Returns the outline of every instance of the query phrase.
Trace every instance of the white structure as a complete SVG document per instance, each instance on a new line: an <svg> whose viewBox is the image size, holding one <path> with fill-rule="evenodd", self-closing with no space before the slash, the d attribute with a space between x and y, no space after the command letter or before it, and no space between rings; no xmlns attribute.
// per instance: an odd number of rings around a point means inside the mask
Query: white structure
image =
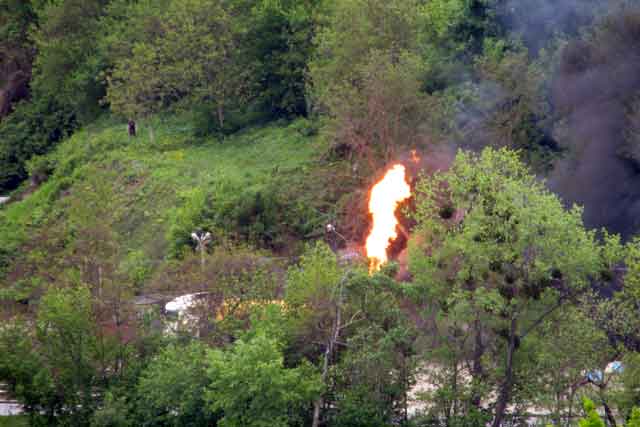
<svg viewBox="0 0 640 427"><path fill-rule="evenodd" d="M19 403L11 401L0 401L0 416L10 416L19 415L23 413L22 407Z"/></svg>
<svg viewBox="0 0 640 427"><path fill-rule="evenodd" d="M23 409L21 405L16 401L10 400L6 393L5 386L4 384L0 384L0 416L5 416L18 415L23 413Z"/></svg>
<svg viewBox="0 0 640 427"><path fill-rule="evenodd" d="M193 327L198 322L198 317L190 313L190 310L202 302L203 297L207 295L207 292L198 292L200 293L187 294L179 296L165 304L165 311L168 318L166 324L166 332L173 335L181 329Z"/></svg>

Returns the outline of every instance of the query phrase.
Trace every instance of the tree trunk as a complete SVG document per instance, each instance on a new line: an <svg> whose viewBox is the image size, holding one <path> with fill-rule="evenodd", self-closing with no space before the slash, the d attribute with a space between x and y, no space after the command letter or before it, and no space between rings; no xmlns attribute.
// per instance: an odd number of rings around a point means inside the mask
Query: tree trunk
<svg viewBox="0 0 640 427"><path fill-rule="evenodd" d="M578 387L573 385L572 384L569 397L567 421L567 425L571 425L571 424L573 417L573 406L576 392Z"/></svg>
<svg viewBox="0 0 640 427"><path fill-rule="evenodd" d="M410 386L409 381L406 363L406 357L403 353L403 381L404 385L403 396L403 421L402 425L405 427L409 425L408 418L408 391Z"/></svg>
<svg viewBox="0 0 640 427"><path fill-rule="evenodd" d="M481 400L481 396L478 388L478 384L481 384L484 376L484 372L482 364L482 358L485 349L482 340L482 336L480 320L477 317L474 322L474 346L472 366L472 372L471 372L474 383L471 399L471 403L474 408L480 409Z"/></svg>
<svg viewBox="0 0 640 427"><path fill-rule="evenodd" d="M324 355L322 374L322 383L326 385L326 379L327 381L329 362L333 353L335 345L338 341L341 328L341 315L342 293L342 282L340 286L338 301L336 305L336 316L331 334L327 343ZM322 394L314 403L314 409L313 414L312 427L318 427L320 420L320 413L321 409L324 404L324 396Z"/></svg>
<svg viewBox="0 0 640 427"><path fill-rule="evenodd" d="M224 112L222 104L218 104L217 107L217 116L220 128L222 130L224 126Z"/></svg>
<svg viewBox="0 0 640 427"><path fill-rule="evenodd" d="M514 316L511 321L509 337L509 341L507 349L507 357L505 371L505 378L501 388L496 406L496 411L494 420L491 427L500 427L503 421L506 409L511 397L511 393L513 377L513 358L516 348L516 338L517 324L516 319Z"/></svg>
<svg viewBox="0 0 640 427"><path fill-rule="evenodd" d="M331 343L329 342L326 347L324 355L323 363L322 376L321 376L323 384L326 384L326 380L328 373L328 365L332 350L331 347ZM312 427L318 427L319 423L321 407L323 406L324 402L322 394L314 403L314 409L313 416Z"/></svg>
<svg viewBox="0 0 640 427"><path fill-rule="evenodd" d="M609 426L610 427L617 427L617 424L615 418L609 405L608 405L604 396L603 390L601 388L601 396L600 396L605 413Z"/></svg>

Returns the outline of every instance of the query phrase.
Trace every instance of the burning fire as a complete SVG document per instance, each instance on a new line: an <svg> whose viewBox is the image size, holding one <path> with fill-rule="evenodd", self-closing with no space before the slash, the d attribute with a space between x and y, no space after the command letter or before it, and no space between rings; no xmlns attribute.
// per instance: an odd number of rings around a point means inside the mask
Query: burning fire
<svg viewBox="0 0 640 427"><path fill-rule="evenodd" d="M405 179L405 167L400 164L396 164L386 173L382 180L375 184L371 190L369 204L369 210L373 217L373 227L366 241L366 248L367 256L370 260L370 272L376 271L388 260L387 249L392 241L397 238L396 228L399 223L395 215L395 211L400 203L410 197L410 188Z"/></svg>
<svg viewBox="0 0 640 427"><path fill-rule="evenodd" d="M420 162L420 158L418 155L416 150L414 149L412 150L411 151L411 161L416 164Z"/></svg>

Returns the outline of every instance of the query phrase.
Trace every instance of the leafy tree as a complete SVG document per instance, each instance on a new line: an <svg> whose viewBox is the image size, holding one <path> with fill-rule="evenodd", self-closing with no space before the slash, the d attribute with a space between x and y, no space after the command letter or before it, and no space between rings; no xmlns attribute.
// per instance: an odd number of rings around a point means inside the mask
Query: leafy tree
<svg viewBox="0 0 640 427"><path fill-rule="evenodd" d="M346 330L342 339L344 349L331 372L331 405L336 408L329 421L329 425L352 426L385 426L397 423L399 419L406 425L409 421L408 408L409 390L414 381L415 367L413 356L416 330L399 307L398 296L393 294L399 285L382 273L371 277L363 271L359 275L352 278L348 285L348 305L360 311L362 320L352 325Z"/></svg>
<svg viewBox="0 0 640 427"><path fill-rule="evenodd" d="M98 44L98 48L105 57L107 62L112 66L122 60L133 55L133 48L138 44L151 44L163 33L160 25L162 16L172 0L141 0L133 2L129 0L111 0L105 7L104 15L100 19Z"/></svg>
<svg viewBox="0 0 640 427"><path fill-rule="evenodd" d="M617 357L616 347L612 346L605 332L599 328L595 319L589 318L583 307L573 308L566 307L561 316L553 317L545 322L536 333L531 335L531 341L527 347L527 365L520 370L520 375L526 379L522 387L526 392L522 398L542 406L546 406L558 425L562 424L564 416L570 421L575 413L576 398L588 390L591 380L599 384L609 380L609 376L600 379L595 376L586 376L584 372L604 372L604 367ZM600 395L601 400L605 397Z"/></svg>
<svg viewBox="0 0 640 427"><path fill-rule="evenodd" d="M65 106L69 106L79 118L91 118L100 111L98 100L104 95L104 87L98 78L98 74L104 66L104 60L96 48L98 44L98 24L108 0L58 0L33 2L38 24L31 33L38 53L34 62L33 83L34 96L56 101Z"/></svg>
<svg viewBox="0 0 640 427"><path fill-rule="evenodd" d="M491 38L501 38L505 37L504 23L498 13L505 6L501 0L437 0L423 4L420 9L421 21L421 45L425 50L427 58L438 56L447 58L449 62L458 61L465 63L471 63L476 55L482 51L484 42Z"/></svg>
<svg viewBox="0 0 640 427"><path fill-rule="evenodd" d="M63 288L52 286L40 300L36 318L32 324L13 323L2 329L0 336L0 378L8 383L12 392L25 407L33 425L64 425L87 426L95 419L94 412L101 404L104 391L111 385L123 378L124 367L129 367L129 354L123 354L121 345L105 333L104 324L98 323L94 301L89 289L85 286L70 284ZM141 333L139 344L148 336ZM145 359L140 350L135 356L142 356L139 360Z"/></svg>
<svg viewBox="0 0 640 427"><path fill-rule="evenodd" d="M550 170L553 151L559 149L549 135L550 115L550 107L545 96L547 81L544 71L548 61L541 58L536 61L531 61L528 50L517 44L498 39L485 39L482 54L477 57L474 64L474 70L481 83L471 87L465 108L477 113L469 120L464 120L461 125L461 137L468 143L481 146L508 147L515 150L519 150L525 161L537 170Z"/></svg>
<svg viewBox="0 0 640 427"><path fill-rule="evenodd" d="M586 414L586 417L579 420L579 427L605 427L605 423L600 416L597 411L594 403L589 399L585 397L583 404L584 410ZM631 414L625 425L627 427L635 427L640 424L640 408L635 407L631 412Z"/></svg>
<svg viewBox="0 0 640 427"><path fill-rule="evenodd" d="M206 375L207 365L205 354L206 349L204 345L195 342L185 346L171 345L162 350L142 373L136 388L138 399L136 403L136 416L141 424L152 426L208 426L214 424L218 417L207 409L205 401L205 389L211 381Z"/></svg>
<svg viewBox="0 0 640 427"><path fill-rule="evenodd" d="M579 427L605 427L605 424L597 412L595 405L591 400L585 398L583 403L584 409L586 413L586 418L579 420Z"/></svg>
<svg viewBox="0 0 640 427"><path fill-rule="evenodd" d="M321 379L327 390L315 401L312 425L331 424L355 426L391 423L395 420L407 418L407 394L413 377L414 367L411 358L413 350L414 330L399 308L397 297L393 292L398 286L387 274L377 274L370 278L366 268L356 265L340 266L335 255L325 243L317 243L306 250L298 265L289 269L287 281L286 306L291 330L290 357L294 358L298 354L316 354L321 371Z"/></svg>
<svg viewBox="0 0 640 427"><path fill-rule="evenodd" d="M319 0L294 1L290 0L281 1L263 0L251 8L250 16L252 21L245 41L247 54L256 60L255 75L251 77L256 81L256 101L261 109L265 110L275 117L304 114L308 113L306 95L307 64L314 49L313 42L316 26L316 15L322 4Z"/></svg>
<svg viewBox="0 0 640 427"><path fill-rule="evenodd" d="M506 150L485 149L480 155L463 152L459 153L449 171L424 178L416 188L417 200L416 209L417 233L411 247L411 269L415 277L415 294L436 305L439 314L449 323L472 333L471 359L475 365L471 372L475 382L485 381L486 357L490 344L500 355L502 366L497 366L498 394L493 425L500 426L514 389L518 350L532 332L536 331L547 319L589 288L590 281L599 270L599 249L593 233L584 229L579 207L566 212L558 198L547 191L517 158L517 154Z"/></svg>
<svg viewBox="0 0 640 427"><path fill-rule="evenodd" d="M298 422L301 413L320 393L321 383L318 375L309 364L303 364L295 368L285 368L281 345L277 341L261 333L247 341L238 340L229 351L211 350L208 355L208 377L210 381L206 395L209 407L212 412L222 411L223 415L219 423L222 427L238 427L242 426L257 427L277 426L282 427Z"/></svg>
<svg viewBox="0 0 640 427"><path fill-rule="evenodd" d="M292 316L297 325L298 334L303 333L306 341L308 336L317 336L322 341L323 349L321 377L323 384L326 385L329 377L329 369L337 351L338 342L345 326L344 314L344 292L347 276L339 267L336 256L326 244L318 242L315 246L310 247L301 259L299 265L291 268L288 273L286 302L292 309ZM319 426L321 411L324 405L324 396L320 395L314 404L313 427Z"/></svg>
<svg viewBox="0 0 640 427"><path fill-rule="evenodd" d="M374 171L378 164L377 160L387 163L401 151L425 145L430 140L429 136L437 134L437 120L440 116L440 106L437 99L422 93L422 77L424 70L420 58L407 52L399 54L395 60L386 51L373 51L370 59L360 69L362 75L358 77L360 84L356 87L348 85L332 95L332 100L327 102L335 118L334 125L339 141L346 144L357 157L363 157L368 160L368 164ZM423 126L426 122L432 125L429 135L425 134Z"/></svg>
<svg viewBox="0 0 640 427"><path fill-rule="evenodd" d="M62 289L49 291L43 298L38 314L36 334L42 349L41 355L47 376L55 393L58 405L49 408L48 415L58 422L64 423L66 419L73 420L78 425L87 424L96 404L93 387L97 380L96 375L97 347L95 326L92 316L91 297L88 289L81 286L76 289Z"/></svg>
<svg viewBox="0 0 640 427"><path fill-rule="evenodd" d="M109 85L107 99L114 111L132 117L146 116L158 112L184 97L192 100L213 102L216 107L216 117L220 127L224 127L225 113L228 106L242 104L248 89L247 85L251 64L242 62L243 57L240 42L246 30L229 5L217 0L170 1L167 8L158 18L152 39L145 41L132 40L131 55L118 58L113 70L107 78Z"/></svg>
<svg viewBox="0 0 640 427"><path fill-rule="evenodd" d="M12 322L6 322L0 330L0 379L7 384L7 388L24 407L25 411L34 423L42 413L52 413L51 406L57 405L53 389L48 377L43 371L42 361L34 350L34 339L32 330L27 323L16 320Z"/></svg>
<svg viewBox="0 0 640 427"><path fill-rule="evenodd" d="M94 413L91 423L91 427L134 427L129 413L130 409L124 399L117 399L113 394L108 392L105 397L102 407L97 409Z"/></svg>
<svg viewBox="0 0 640 427"><path fill-rule="evenodd" d="M31 47L27 40L29 26L34 23L36 17L33 8L32 1L6 0L0 1L0 9L2 12L0 20L0 34L2 35L0 45L0 51L4 67L9 66L8 62L15 61L19 67L28 67L31 54ZM3 71L2 75L6 77ZM26 65L23 61L27 61Z"/></svg>
<svg viewBox="0 0 640 427"><path fill-rule="evenodd" d="M27 86L31 75L31 65L34 54L33 44L28 40L28 29L34 22L36 18L31 1L13 0L1 0L0 5L0 118L4 117L10 113L14 104L29 94Z"/></svg>
<svg viewBox="0 0 640 427"><path fill-rule="evenodd" d="M640 426L640 408L636 407L634 407L629 418L628 422L626 423L626 427L636 427Z"/></svg>
<svg viewBox="0 0 640 427"><path fill-rule="evenodd" d="M117 63L111 75L107 77L108 85L107 99L113 112L125 115L130 118L147 118L151 115L159 112L167 106L169 97L172 91L167 82L163 80L162 65L162 57L157 46L153 45L137 44L132 51L132 56ZM150 125L150 140L154 142L153 129Z"/></svg>
<svg viewBox="0 0 640 427"><path fill-rule="evenodd" d="M166 54L174 58L176 70L188 73L175 85L182 90L194 86L193 93L196 99L212 101L215 105L216 115L220 128L224 128L225 112L230 106L241 105L247 101L251 89L248 85L253 64L245 60L241 43L247 31L241 16L236 16L238 12L219 0L191 0L187 2L174 2L174 9L169 11L171 19L167 21L166 46L167 50Z"/></svg>
<svg viewBox="0 0 640 427"><path fill-rule="evenodd" d="M621 387L617 390L613 392L615 402L621 415L626 417L633 413L633 408L640 405L640 354L631 352L624 357L622 361L624 368L620 376Z"/></svg>
<svg viewBox="0 0 640 427"><path fill-rule="evenodd" d="M418 52L418 38L419 24L418 1L373 1L351 0L332 3L316 36L316 52L309 65L310 85L309 91L315 110L327 113L332 120L332 132L338 144L344 144L357 156L367 159L372 170L378 167L376 159L388 161L396 149L400 149L405 144L414 146L426 138L420 131L420 125L434 112L421 90L426 70Z"/></svg>
<svg viewBox="0 0 640 427"><path fill-rule="evenodd" d="M53 287L41 299L34 328L21 323L9 324L0 333L0 377L9 384L11 390L27 410L33 425L42 422L48 425L87 425L97 402L98 368L101 356L97 343L95 326L92 313L92 301L89 291L83 287L58 289Z"/></svg>
<svg viewBox="0 0 640 427"><path fill-rule="evenodd" d="M4 136L0 140L0 191L7 191L15 189L22 181L28 177L27 162L35 155L47 153L62 139L72 133L77 125L77 121L72 110L53 100L35 99L31 102L23 101L16 105L13 113L0 122L0 132Z"/></svg>

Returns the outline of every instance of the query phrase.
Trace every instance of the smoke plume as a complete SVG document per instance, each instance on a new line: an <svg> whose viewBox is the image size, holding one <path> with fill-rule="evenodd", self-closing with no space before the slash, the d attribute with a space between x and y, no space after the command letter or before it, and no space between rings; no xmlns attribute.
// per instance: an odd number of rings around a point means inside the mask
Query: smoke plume
<svg viewBox="0 0 640 427"><path fill-rule="evenodd" d="M585 223L592 227L603 227L627 237L639 231L640 221L640 176L638 172L638 160L627 154L629 141L625 137L625 130L629 127L628 106L640 92L640 9L623 8L613 16L606 18L592 35L584 40L572 41L565 47L553 82L552 95L552 104L560 120L556 128L558 140L566 151L566 157L558 162L550 178L550 187L561 195L567 204L577 203L585 207Z"/></svg>

